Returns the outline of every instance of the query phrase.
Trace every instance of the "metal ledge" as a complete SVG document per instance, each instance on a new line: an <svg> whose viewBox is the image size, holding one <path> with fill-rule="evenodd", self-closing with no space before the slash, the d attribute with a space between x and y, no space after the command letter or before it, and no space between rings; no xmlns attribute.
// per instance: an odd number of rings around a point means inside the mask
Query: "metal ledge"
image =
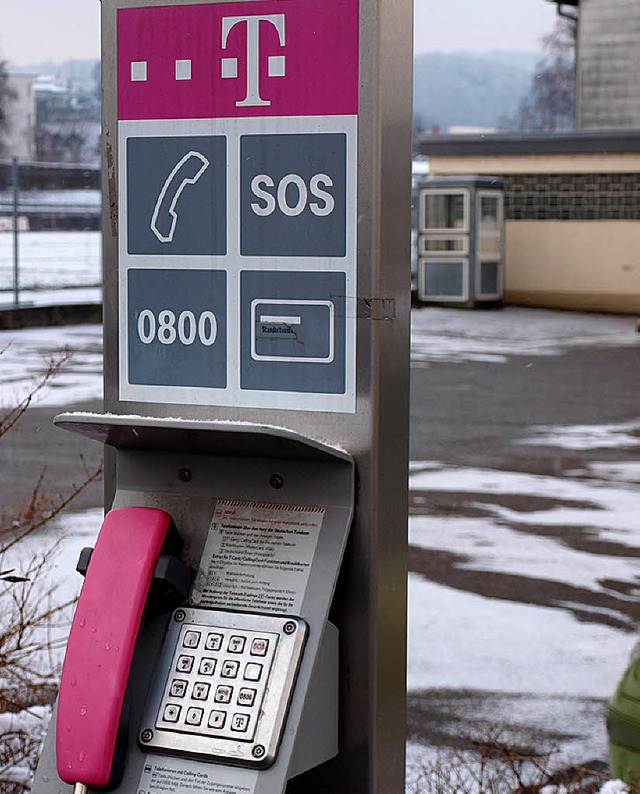
<svg viewBox="0 0 640 794"><path fill-rule="evenodd" d="M325 462L343 462L353 466L353 457L343 450L280 427L243 422L188 420L176 418L160 418L130 415L79 413L60 414L53 420L56 426L118 449L129 450L149 450L211 454L229 457L254 457Z"/></svg>

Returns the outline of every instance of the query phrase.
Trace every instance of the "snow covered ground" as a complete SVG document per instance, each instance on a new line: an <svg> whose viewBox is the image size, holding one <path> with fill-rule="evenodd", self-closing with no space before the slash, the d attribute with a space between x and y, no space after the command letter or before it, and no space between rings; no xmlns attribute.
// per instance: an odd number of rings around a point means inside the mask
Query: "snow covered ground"
<svg viewBox="0 0 640 794"><path fill-rule="evenodd" d="M564 758L578 762L607 757L603 711L635 639L623 608L624 599L637 600L640 590L636 555L596 554L566 540L562 532L533 534L526 527L566 528L568 537L579 529L589 538L632 548L636 543L640 462L629 453L639 442L640 421L615 425L534 428L521 439L530 444L549 443L569 449L619 449L619 457L560 477L450 466L438 461L413 461L409 483L417 501L445 491L472 493L483 510L481 516L415 514L410 521L410 543L418 549L463 557L459 569L526 577L551 585L555 582L603 597L608 595L609 582L627 582L631 589L627 595L617 592L612 606L525 604L499 599L437 583L414 572L409 579L408 687L411 695L435 698L435 693L448 690L473 690L480 694L471 710L462 704L455 719L540 729L541 734L553 733ZM412 313L412 366L426 366L440 360L506 362L511 355L558 355L579 345L621 347L639 344L633 319L509 308L497 313L476 313L445 310ZM77 351L71 365L39 399L41 405L64 406L101 395L100 329L96 326L0 332L0 382L5 405L20 396L52 355L67 346ZM50 535L61 540L52 574L66 598L81 582L72 572L80 547L90 544L100 521L100 510L63 516ZM535 497L543 493L551 503L526 513L490 496ZM410 771L431 756L430 749L414 741L409 748ZM575 618L578 610L606 610L612 626ZM27 560L31 551L26 544L19 553Z"/></svg>
<svg viewBox="0 0 640 794"><path fill-rule="evenodd" d="M411 352L412 366L428 366L430 362L441 361L503 363L511 356L527 356L532 357L557 355L575 348L617 347L634 346L638 344L634 318L510 307L497 311L463 311L452 309L431 307L427 310L413 310L411 318Z"/></svg>
<svg viewBox="0 0 640 794"><path fill-rule="evenodd" d="M101 232L40 231L20 233L19 238L19 284L22 289L42 289L74 287L94 287L101 284L102 279L101 266ZM13 290L13 236L11 232L0 232L0 304L2 301L2 292Z"/></svg>

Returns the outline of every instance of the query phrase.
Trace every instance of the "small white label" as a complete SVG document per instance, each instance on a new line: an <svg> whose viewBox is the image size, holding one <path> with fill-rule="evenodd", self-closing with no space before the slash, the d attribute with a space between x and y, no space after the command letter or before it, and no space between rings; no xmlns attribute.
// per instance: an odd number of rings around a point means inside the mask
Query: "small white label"
<svg viewBox="0 0 640 794"><path fill-rule="evenodd" d="M218 500L190 601L197 605L230 609L250 609L281 614L296 614L300 612L324 516L324 507L288 506L227 500Z"/></svg>

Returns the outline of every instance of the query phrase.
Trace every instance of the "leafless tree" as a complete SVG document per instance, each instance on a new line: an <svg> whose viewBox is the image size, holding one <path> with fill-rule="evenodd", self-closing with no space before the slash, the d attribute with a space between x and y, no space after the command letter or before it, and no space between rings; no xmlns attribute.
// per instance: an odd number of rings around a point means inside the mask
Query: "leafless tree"
<svg viewBox="0 0 640 794"><path fill-rule="evenodd" d="M575 91L575 48L576 26L575 20L559 16L554 31L543 39L544 56L537 64L529 93L522 101L514 117L510 119L502 120L501 125L509 129L521 131L551 131L571 129L574 125Z"/></svg>

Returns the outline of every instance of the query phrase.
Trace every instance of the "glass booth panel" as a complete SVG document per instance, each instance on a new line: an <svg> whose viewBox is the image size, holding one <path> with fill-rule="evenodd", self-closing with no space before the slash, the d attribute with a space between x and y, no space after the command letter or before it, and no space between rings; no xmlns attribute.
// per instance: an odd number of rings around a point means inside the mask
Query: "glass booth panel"
<svg viewBox="0 0 640 794"><path fill-rule="evenodd" d="M484 236L480 235L478 241L478 252L482 255L488 254L497 256L501 254L501 239L499 235Z"/></svg>
<svg viewBox="0 0 640 794"><path fill-rule="evenodd" d="M468 235L452 237L425 235L420 236L420 255L425 255L429 253L447 253L464 254L468 253L468 248L469 240Z"/></svg>
<svg viewBox="0 0 640 794"><path fill-rule="evenodd" d="M469 196L468 191L425 191L421 194L420 211L421 230L454 230L463 231L469 229L469 220L468 216Z"/></svg>
<svg viewBox="0 0 640 794"><path fill-rule="evenodd" d="M501 266L499 261L494 261L490 260L480 262L478 297L493 297L498 298L501 294Z"/></svg>
<svg viewBox="0 0 640 794"><path fill-rule="evenodd" d="M502 197L498 195L481 194L479 197L479 206L480 210L479 217L479 227L480 233L487 232L499 233L501 225L501 217L502 213L501 209Z"/></svg>
<svg viewBox="0 0 640 794"><path fill-rule="evenodd" d="M421 259L420 264L420 298L427 300L454 300L458 301L468 299L468 259L442 261L426 259Z"/></svg>

